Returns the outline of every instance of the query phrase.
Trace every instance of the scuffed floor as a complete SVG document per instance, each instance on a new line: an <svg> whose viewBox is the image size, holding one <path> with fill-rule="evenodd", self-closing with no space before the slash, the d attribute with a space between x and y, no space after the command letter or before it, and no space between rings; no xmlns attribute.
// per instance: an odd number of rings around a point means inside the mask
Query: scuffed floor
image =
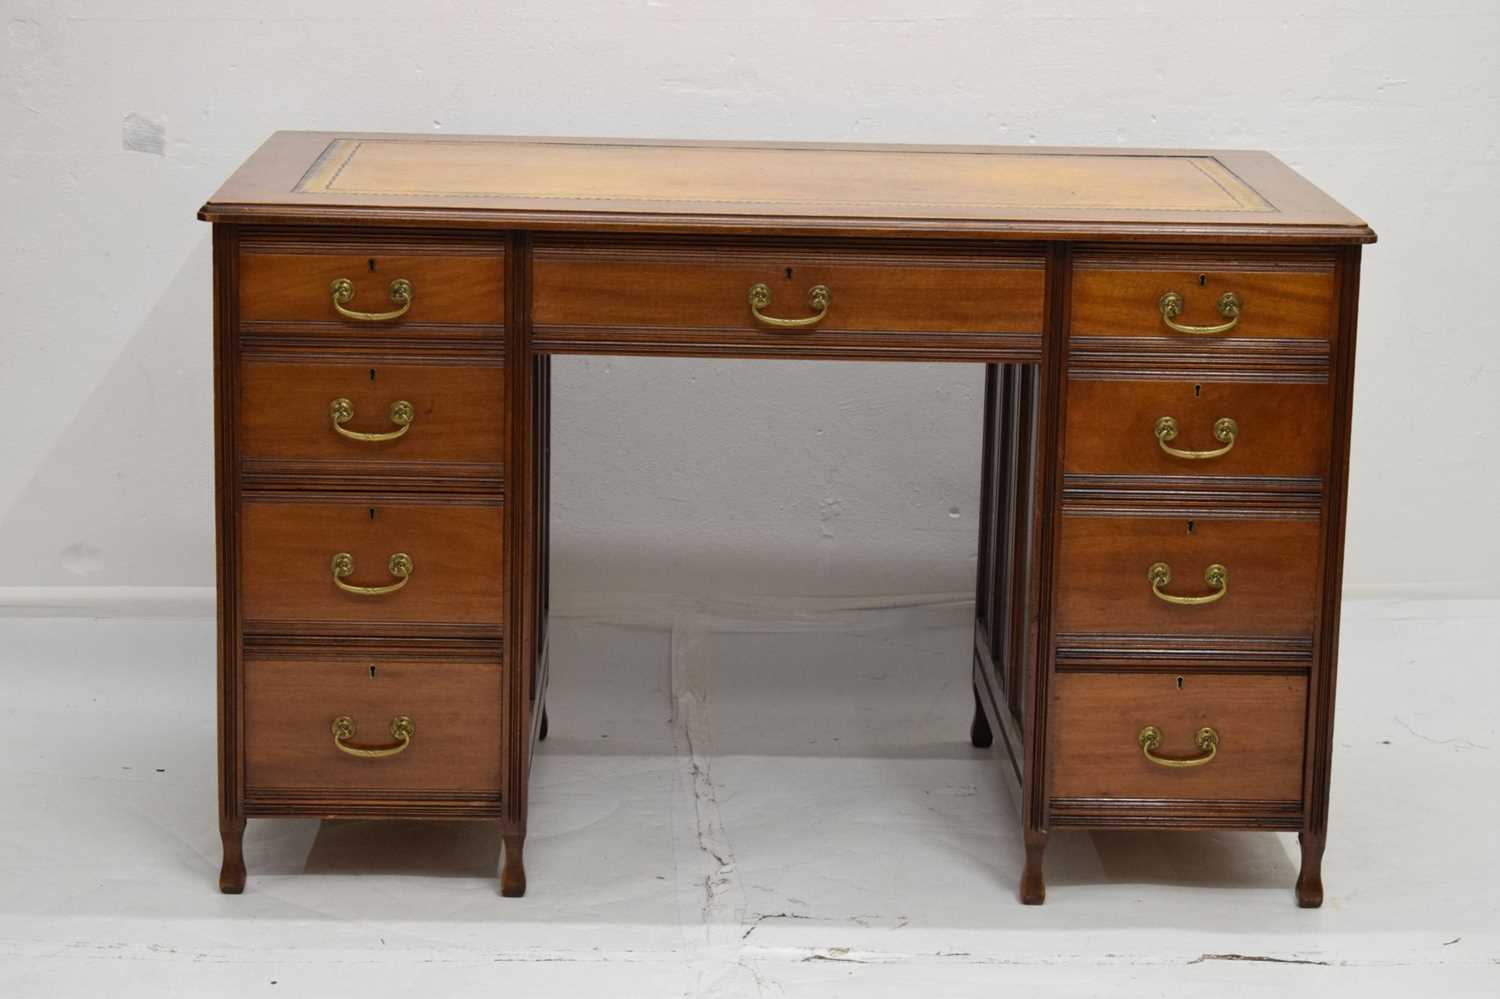
<svg viewBox="0 0 1500 999"><path fill-rule="evenodd" d="M535 763L528 848L529 897L511 901L497 896L498 832L486 825L252 820L245 840L250 877L243 897L217 894L211 621L0 619L0 690L6 751L0 755L0 991L9 996L133 995L736 996L988 996L1020 986L1026 995L1179 994L1190 988L1277 994L1500 993L1500 884L1491 832L1500 816L1500 607L1493 603L1352 602L1346 610L1325 908L1294 908L1295 839L1275 834L1055 834L1048 856L1049 903L1026 909L1014 902L1021 853L1016 812L995 754L968 746L968 607L937 601L909 607L757 602L674 609L592 606L554 624L551 735Z"/></svg>

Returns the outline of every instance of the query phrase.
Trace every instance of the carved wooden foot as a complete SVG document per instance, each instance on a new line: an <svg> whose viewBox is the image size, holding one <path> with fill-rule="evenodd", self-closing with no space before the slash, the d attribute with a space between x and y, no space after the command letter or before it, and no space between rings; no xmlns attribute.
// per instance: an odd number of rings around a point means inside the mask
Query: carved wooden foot
<svg viewBox="0 0 1500 999"><path fill-rule="evenodd" d="M523 859L524 833L503 835L503 864L501 874L501 894L505 897L523 897L526 890L526 878Z"/></svg>
<svg viewBox="0 0 1500 999"><path fill-rule="evenodd" d="M549 729L549 717L545 705L542 710L540 725L538 736L538 741L545 741L548 735Z"/></svg>
<svg viewBox="0 0 1500 999"><path fill-rule="evenodd" d="M1313 834L1303 831L1298 837L1301 848L1301 868L1296 885L1297 904L1303 908L1321 908L1324 896L1321 871L1321 866L1326 840L1326 834Z"/></svg>
<svg viewBox="0 0 1500 999"><path fill-rule="evenodd" d="M1043 871L1043 861L1048 835L1047 830L1027 829L1024 834L1025 848L1025 861L1020 884L1020 902L1027 905L1039 905L1044 902L1046 893Z"/></svg>
<svg viewBox="0 0 1500 999"><path fill-rule="evenodd" d="M993 734L980 700L980 695L976 685L973 690L974 698L974 713L970 732L971 744L977 748L990 748L993 743Z"/></svg>
<svg viewBox="0 0 1500 999"><path fill-rule="evenodd" d="M246 825L245 819L241 818L237 820L221 820L220 826L223 856L219 880L220 892L227 894L239 894L243 892L246 879L246 870L243 859L243 835Z"/></svg>

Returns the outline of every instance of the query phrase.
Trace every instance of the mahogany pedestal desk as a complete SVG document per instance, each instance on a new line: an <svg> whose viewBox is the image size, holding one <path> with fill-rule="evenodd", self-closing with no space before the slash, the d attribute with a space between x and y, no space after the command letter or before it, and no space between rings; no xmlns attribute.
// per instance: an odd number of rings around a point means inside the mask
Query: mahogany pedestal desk
<svg viewBox="0 0 1500 999"><path fill-rule="evenodd" d="M504 834L503 895L523 894L528 775L535 743L546 736L550 363L554 353L972 362L986 365L980 549L972 668L975 746L1000 738L1020 793L1025 854L1020 900L1043 901L1043 851L1053 828L1243 828L1300 832L1299 904L1319 906L1327 820L1359 261L1372 230L1269 154L1250 152L751 144L276 133L199 212L214 228L221 890L241 892L246 876L241 847L247 817L304 816L492 819Z"/></svg>

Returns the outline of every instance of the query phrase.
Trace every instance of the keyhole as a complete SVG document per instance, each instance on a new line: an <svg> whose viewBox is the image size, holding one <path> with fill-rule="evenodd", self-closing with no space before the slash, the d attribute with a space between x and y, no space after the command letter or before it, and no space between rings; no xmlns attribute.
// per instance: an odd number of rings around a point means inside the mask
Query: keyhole
<svg viewBox="0 0 1500 999"><path fill-rule="evenodd" d="M368 672L369 678L374 679L376 675L376 668L373 664L368 667ZM1180 677L1179 679L1179 687L1180 685Z"/></svg>
<svg viewBox="0 0 1500 999"><path fill-rule="evenodd" d="M1195 397L1201 397L1201 384L1195 384L1193 387ZM372 373L372 379L373 377L373 371Z"/></svg>
<svg viewBox="0 0 1500 999"><path fill-rule="evenodd" d="M793 268L787 267L785 270L785 278L788 280L792 279L793 275Z"/></svg>
<svg viewBox="0 0 1500 999"><path fill-rule="evenodd" d="M368 262L368 271L371 273L375 272L376 268L376 264L374 258L369 258L367 264Z"/></svg>
<svg viewBox="0 0 1500 999"><path fill-rule="evenodd" d="M1192 535L1195 531L1195 520L1187 520L1187 532Z"/></svg>
<svg viewBox="0 0 1500 999"><path fill-rule="evenodd" d="M369 380L373 382L376 380L376 369L370 367L369 372Z"/></svg>
<svg viewBox="0 0 1500 999"><path fill-rule="evenodd" d="M368 508L368 515L370 520L375 520L375 508L371 507L372 508Z"/></svg>
<svg viewBox="0 0 1500 999"><path fill-rule="evenodd" d="M1206 285L1206 274L1200 274L1198 280L1199 286L1202 287Z"/></svg>
<svg viewBox="0 0 1500 999"><path fill-rule="evenodd" d="M1176 685L1179 690L1183 689L1184 683L1184 677L1180 675L1176 677ZM372 669L372 676L373 674L373 666Z"/></svg>

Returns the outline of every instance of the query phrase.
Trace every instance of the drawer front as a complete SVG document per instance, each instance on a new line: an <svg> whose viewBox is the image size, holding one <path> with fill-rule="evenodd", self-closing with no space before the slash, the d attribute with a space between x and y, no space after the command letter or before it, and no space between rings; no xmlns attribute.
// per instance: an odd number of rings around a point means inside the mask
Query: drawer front
<svg viewBox="0 0 1500 999"><path fill-rule="evenodd" d="M499 792L502 786L502 672L498 663L376 659L343 661L251 658L246 664L244 714L245 776L248 791L275 789L326 790L337 797L351 797L362 790ZM381 756L352 755L336 746L332 726L338 718L349 718L353 733L340 740L351 749L385 751ZM412 727L404 741L391 733L394 719L409 718Z"/></svg>
<svg viewBox="0 0 1500 999"><path fill-rule="evenodd" d="M242 611L248 629L274 632L276 622L311 622L334 627L348 623L411 623L498 628L503 620L503 509L497 505L431 505L387 502L357 503L310 503L247 499L243 504L240 542ZM348 554L347 575L336 580L332 562L337 554ZM392 561L400 553L410 558L410 570L404 581ZM392 590L376 594L347 592L338 585Z"/></svg>
<svg viewBox="0 0 1500 999"><path fill-rule="evenodd" d="M1181 260L1170 258L1085 258L1076 262L1072 278L1070 331L1074 336L1170 338L1181 343L1207 346L1230 339L1331 339L1336 328L1335 282L1332 260L1320 257L1265 264L1256 269L1231 265L1213 259ZM1221 333L1203 334L1183 333L1168 326L1168 319L1182 326L1199 328L1219 326L1235 320L1233 328ZM1179 297L1174 315L1164 317L1161 299L1170 293ZM1238 301L1237 314L1220 306L1225 294L1232 294Z"/></svg>
<svg viewBox="0 0 1500 999"><path fill-rule="evenodd" d="M504 373L498 362L463 366L385 363L307 363L245 359L241 364L240 451L244 458L353 462L467 463L494 467L502 464L505 433Z"/></svg>
<svg viewBox="0 0 1500 999"><path fill-rule="evenodd" d="M1321 529L1316 518L1248 519L1194 515L1096 515L1073 510L1062 517L1057 590L1057 629L1059 634L1311 638L1318 606ZM1167 567L1170 578L1154 585L1149 570L1159 564ZM1222 588L1205 577L1215 564L1225 569ZM1212 602L1182 605L1172 599L1215 598Z"/></svg>
<svg viewBox="0 0 1500 999"><path fill-rule="evenodd" d="M339 332L366 332L376 335L406 326L437 324L503 326L505 319L505 254L501 245L435 240L431 242L355 241L302 242L245 240L239 258L239 310L241 322L334 324ZM341 314L331 291L332 283L347 279L351 295L339 304L349 312L378 315L397 312L401 315L368 321ZM403 280L410 288L409 303L392 292L392 284Z"/></svg>
<svg viewBox="0 0 1500 999"><path fill-rule="evenodd" d="M1329 388L1326 382L1244 382L1200 380L1189 374L1180 380L1132 380L1073 374L1068 387L1064 468L1071 475L1230 476L1324 478L1329 458L1331 426Z"/></svg>
<svg viewBox="0 0 1500 999"><path fill-rule="evenodd" d="M1061 673L1053 679L1050 758L1051 794L1054 798L1188 799L1285 802L1301 800L1307 680L1300 676L1222 676L1184 675L1180 688L1176 675ZM1204 744L1213 746L1213 759L1194 767L1165 766L1146 758L1140 735L1149 725L1160 733L1151 754L1166 761L1192 761L1206 756ZM1199 731L1212 727L1217 740L1200 744Z"/></svg>
<svg viewBox="0 0 1500 999"><path fill-rule="evenodd" d="M740 250L728 248L637 249L545 244L535 248L532 267L533 338L541 345L559 350L601 342L695 348L705 353L737 347L759 352L796 351L815 346L899 350L902 339L920 335L928 347L940 342L932 338L1018 334L1035 339L1041 333L1044 308L1044 257L1040 254L936 251L913 254L805 250ZM827 290L826 310L811 297L818 287ZM777 319L808 323L792 329L773 325ZM751 290L759 285L765 290L753 308Z"/></svg>

